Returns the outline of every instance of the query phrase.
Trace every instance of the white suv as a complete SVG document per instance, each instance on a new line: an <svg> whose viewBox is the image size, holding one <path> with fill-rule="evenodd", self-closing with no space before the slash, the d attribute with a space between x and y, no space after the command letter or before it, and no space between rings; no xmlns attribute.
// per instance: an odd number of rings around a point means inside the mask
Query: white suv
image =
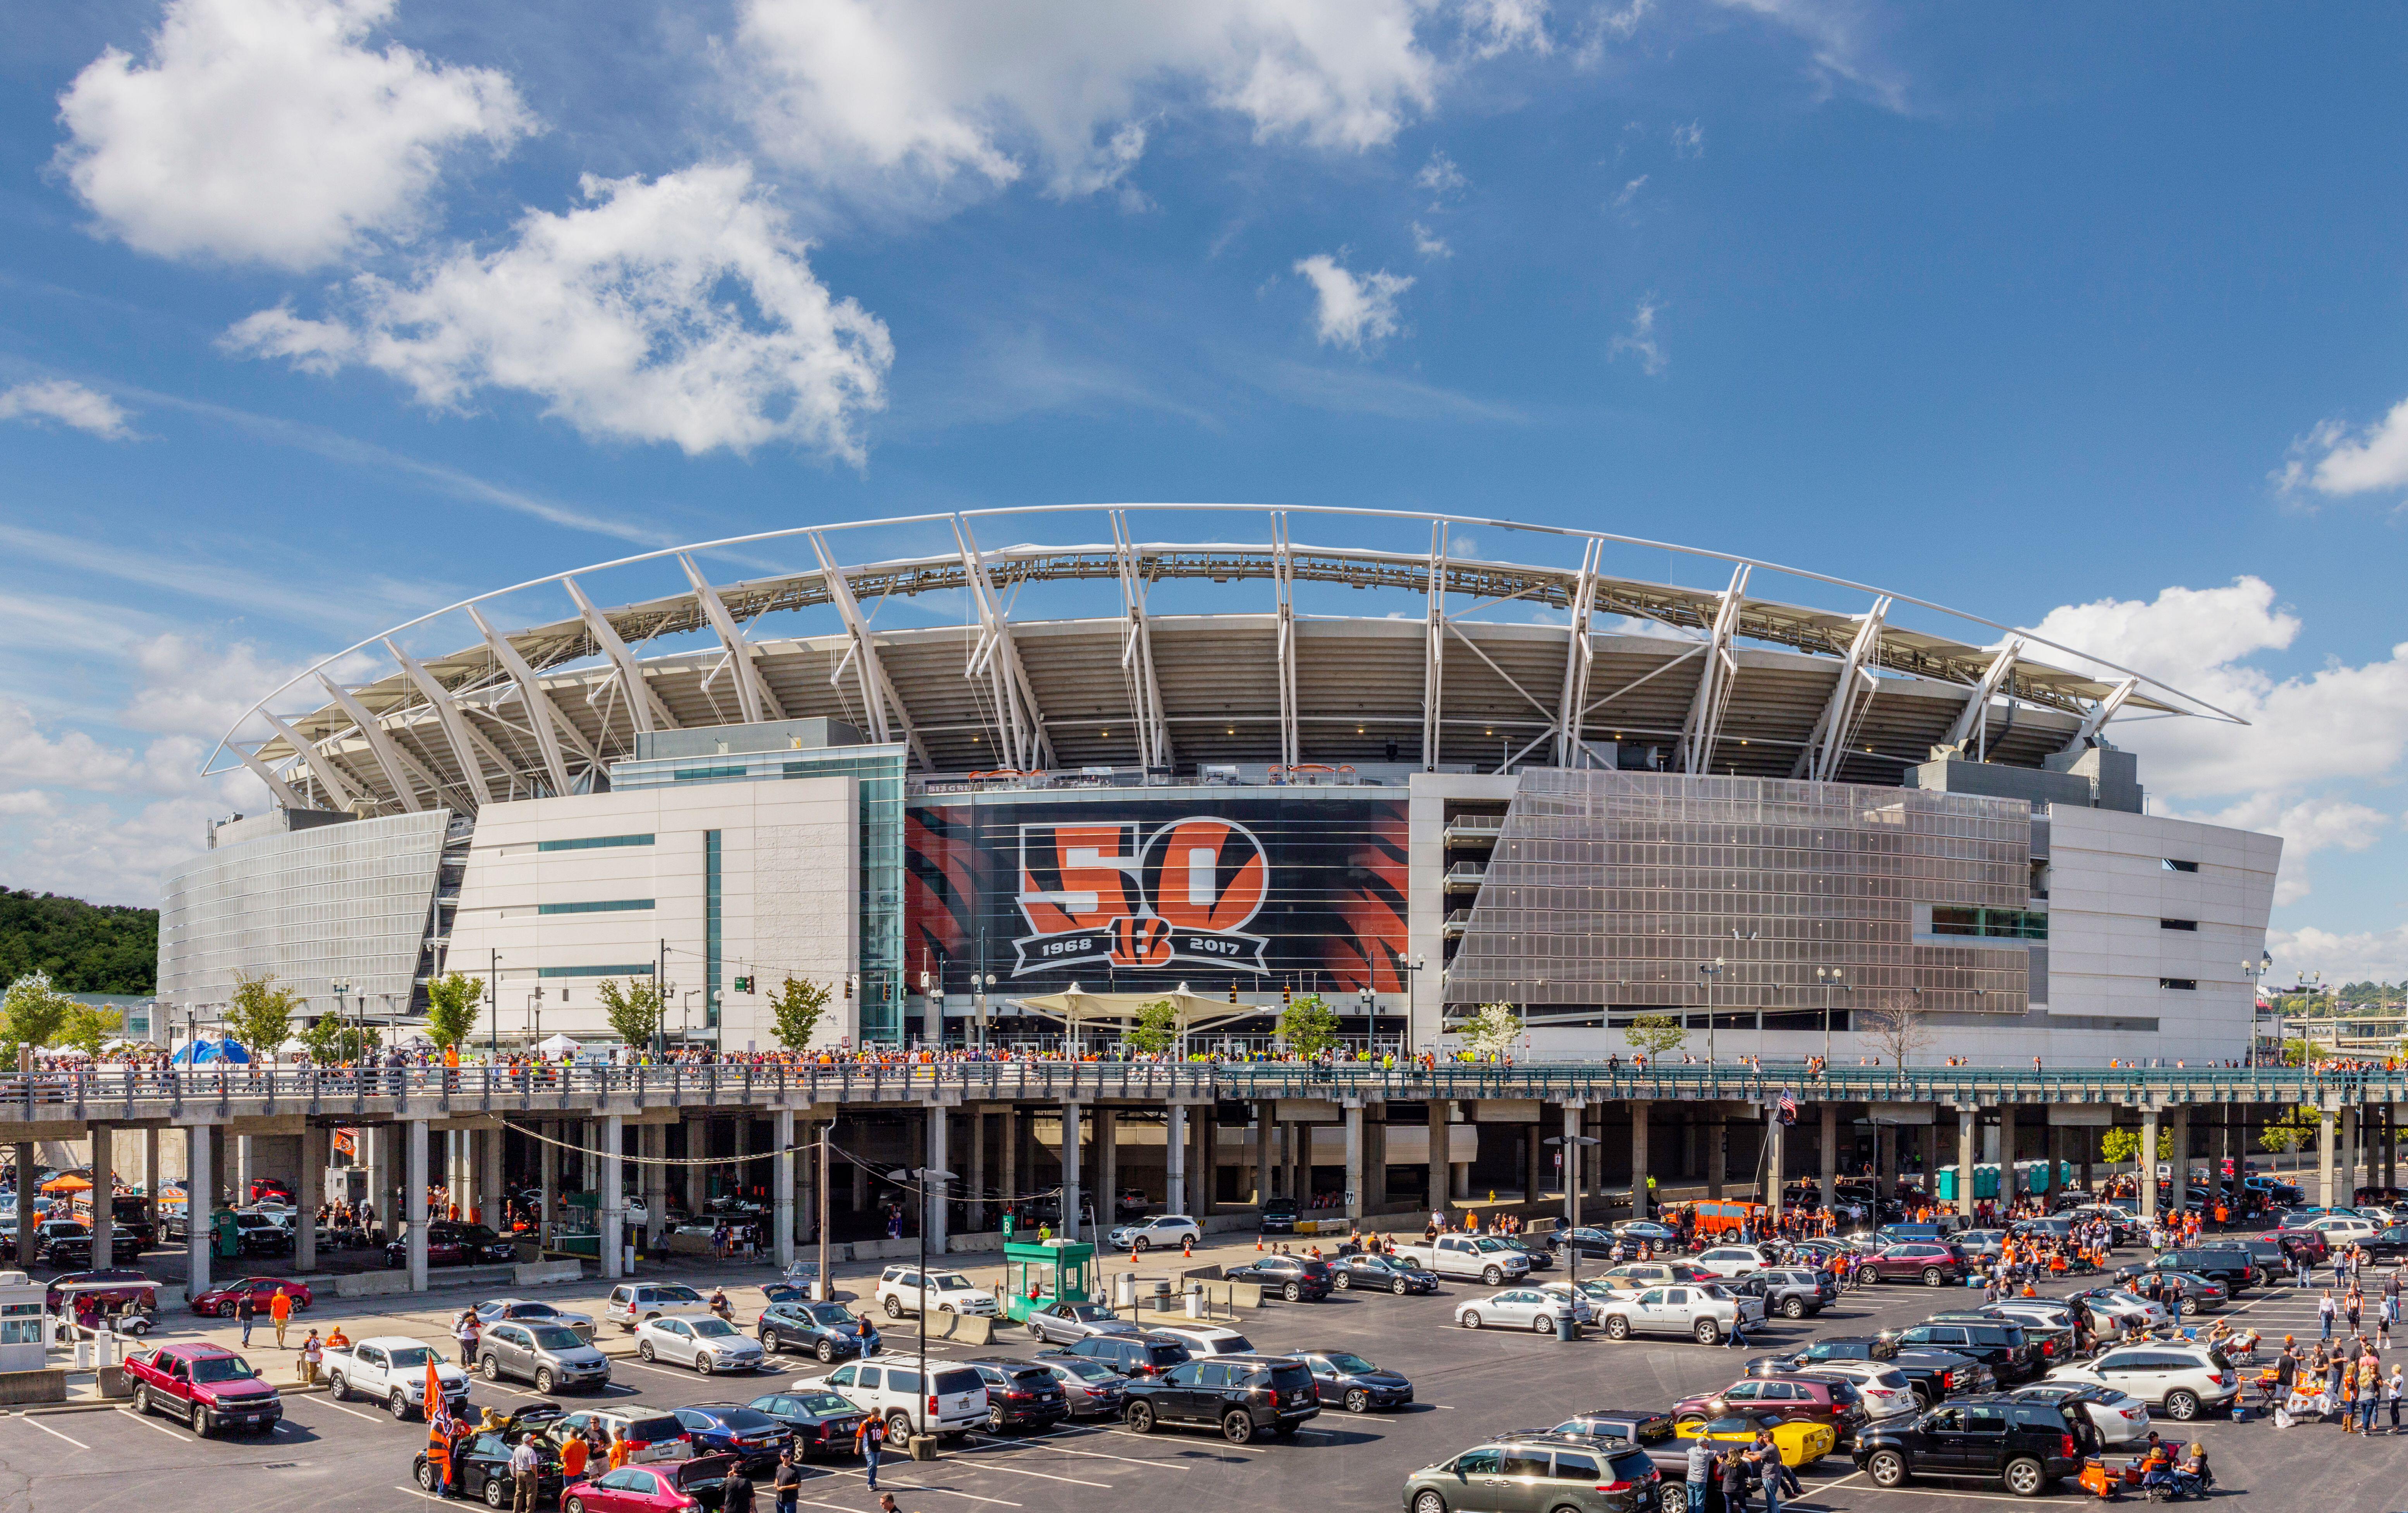
<svg viewBox="0 0 2408 1513"><path fill-rule="evenodd" d="M932 1363L930 1389L935 1406L932 1413L922 1394L917 1364L884 1357L845 1364L829 1373L796 1380L790 1389L796 1393L823 1391L836 1392L867 1412L884 1416L897 1445L914 1431L944 1434L960 1434L984 1425L988 1413L988 1393L982 1376L968 1365Z"/></svg>
<svg viewBox="0 0 2408 1513"><path fill-rule="evenodd" d="M1200 1228L1193 1218L1181 1215L1159 1215L1113 1228L1108 1235L1108 1247L1115 1251L1144 1250L1155 1247L1176 1247L1184 1243L1202 1244Z"/></svg>
<svg viewBox="0 0 2408 1513"><path fill-rule="evenodd" d="M875 1290L874 1296L889 1318L921 1312L924 1292L933 1301L936 1313L996 1317L1000 1310L993 1293L976 1287L966 1275L956 1272L930 1270L924 1285L918 1266L898 1264L886 1267Z"/></svg>
<svg viewBox="0 0 2408 1513"><path fill-rule="evenodd" d="M646 1320L665 1317L707 1317L710 1311L708 1302L695 1290L680 1284L635 1283L616 1285L602 1308L603 1318L618 1324L624 1331L632 1332Z"/></svg>
<svg viewBox="0 0 2408 1513"><path fill-rule="evenodd" d="M1738 1277L1764 1269L1767 1263L1761 1251L1754 1246L1733 1245L1710 1248L1694 1257L1694 1265L1722 1277Z"/></svg>
<svg viewBox="0 0 2408 1513"><path fill-rule="evenodd" d="M2046 1374L2050 1382L2088 1382L2117 1389L2163 1410L2172 1419L2186 1421L2228 1405L2240 1393L2239 1374L2218 1353L2198 1346L2150 1341L2112 1348L2087 1362L2061 1367Z"/></svg>
<svg viewBox="0 0 2408 1513"><path fill-rule="evenodd" d="M1185 1347L1193 1358L1255 1354L1257 1349L1246 1336L1231 1329L1210 1325L1149 1325L1144 1333L1174 1338Z"/></svg>

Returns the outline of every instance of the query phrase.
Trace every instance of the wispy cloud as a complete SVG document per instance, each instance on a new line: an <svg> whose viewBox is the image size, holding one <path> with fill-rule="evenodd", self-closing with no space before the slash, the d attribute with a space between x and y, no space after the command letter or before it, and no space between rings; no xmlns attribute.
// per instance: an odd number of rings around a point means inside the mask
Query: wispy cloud
<svg viewBox="0 0 2408 1513"><path fill-rule="evenodd" d="M1437 209L1447 199L1463 192L1468 186L1468 180L1460 168L1443 151L1435 150L1415 177L1414 184L1430 196L1432 208Z"/></svg>
<svg viewBox="0 0 2408 1513"><path fill-rule="evenodd" d="M1404 419L1446 419L1520 424L1531 418L1518 407L1407 379L1381 374L1294 362L1274 362L1234 368L1253 382L1284 399L1326 411Z"/></svg>
<svg viewBox="0 0 2408 1513"><path fill-rule="evenodd" d="M1432 233L1417 220L1411 226L1418 253L1426 258L1442 260L1453 257L1453 252L1447 241Z"/></svg>
<svg viewBox="0 0 2408 1513"><path fill-rule="evenodd" d="M1615 209L1627 209L1649 180L1650 175L1642 174L1628 180L1612 201Z"/></svg>
<svg viewBox="0 0 2408 1513"><path fill-rule="evenodd" d="M294 575L268 575L197 559L190 555L165 557L115 541L97 541L0 523L0 546L20 557L240 610L248 615L356 634L367 620L388 613L411 614L456 597L446 588L401 583L370 573L347 576L343 594L294 593Z"/></svg>
<svg viewBox="0 0 2408 1513"><path fill-rule="evenodd" d="M1609 359L1627 354L1638 357L1643 372L1650 376L1659 375L1670 362L1656 330L1656 318L1661 307L1652 295L1639 301L1628 332L1614 339L1609 349Z"/></svg>
<svg viewBox="0 0 2408 1513"><path fill-rule="evenodd" d="M1684 125L1675 125L1670 134L1671 145L1676 157L1698 158L1704 154L1704 135L1701 122L1694 121Z"/></svg>
<svg viewBox="0 0 2408 1513"><path fill-rule="evenodd" d="M0 418L61 424L107 440L130 439L129 414L113 399L79 382L54 380L22 383L0 392Z"/></svg>

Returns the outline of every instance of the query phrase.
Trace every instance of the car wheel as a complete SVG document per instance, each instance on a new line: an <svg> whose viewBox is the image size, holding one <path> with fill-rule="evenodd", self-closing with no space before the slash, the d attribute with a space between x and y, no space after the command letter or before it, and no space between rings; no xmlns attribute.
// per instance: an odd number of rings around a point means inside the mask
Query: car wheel
<svg viewBox="0 0 2408 1513"><path fill-rule="evenodd" d="M1624 1341L1629 1337L1630 1328L1627 1318L1623 1316L1615 1315L1607 1317L1604 1322L1604 1330L1608 1338L1616 1341Z"/></svg>
<svg viewBox="0 0 2408 1513"><path fill-rule="evenodd" d="M340 1373L330 1375L328 1385L328 1393L330 1400L336 1403L347 1402L350 1395L348 1386Z"/></svg>
<svg viewBox="0 0 2408 1513"><path fill-rule="evenodd" d="M1694 1336L1698 1344L1706 1346L1713 1346L1719 1343L1722 1334L1713 1319L1702 1319L1698 1321L1694 1331Z"/></svg>
<svg viewBox="0 0 2408 1513"><path fill-rule="evenodd" d="M902 1316L903 1310L896 1296L889 1295L882 1303L883 1311L891 1318L898 1318Z"/></svg>
<svg viewBox="0 0 2408 1513"><path fill-rule="evenodd" d="M1541 1316L1533 1319L1532 1328L1534 1333L1541 1334L1552 1334L1556 1331L1552 1318Z"/></svg>
<svg viewBox="0 0 2408 1513"><path fill-rule="evenodd" d="M836 1351L831 1341L822 1340L817 1346L815 1351L816 1358L823 1362L828 1362L834 1361Z"/></svg>
<svg viewBox="0 0 2408 1513"><path fill-rule="evenodd" d="M1400 1296L1405 1295L1409 1290L1407 1283L1399 1277L1392 1283L1391 1290L1394 1294Z"/></svg>
<svg viewBox="0 0 2408 1513"><path fill-rule="evenodd" d="M949 1304L939 1304L939 1314L950 1315L955 1312L954 1308Z"/></svg>
<svg viewBox="0 0 2408 1513"><path fill-rule="evenodd" d="M888 1423L890 1442L908 1443L912 1432L912 1426L910 1418L899 1410L889 1415Z"/></svg>
<svg viewBox="0 0 2408 1513"><path fill-rule="evenodd" d="M1484 1269L1483 1279L1484 1284L1493 1287L1501 1285L1504 1276L1501 1268L1492 1265Z"/></svg>
<svg viewBox="0 0 2408 1513"><path fill-rule="evenodd" d="M1793 1297L1784 1301L1782 1309L1784 1317L1794 1320L1804 1318L1805 1308L1801 1300Z"/></svg>
<svg viewBox="0 0 2408 1513"><path fill-rule="evenodd" d="M2046 1488L2048 1480L2041 1462L2028 1458L2019 1458L2010 1462L2004 1469L2003 1480L2008 1491L2017 1496L2031 1497L2040 1495Z"/></svg>
<svg viewBox="0 0 2408 1513"><path fill-rule="evenodd" d="M1141 1235L1134 1238L1132 1244L1133 1249L1140 1253L1150 1249L1150 1240L1146 1237Z"/></svg>
<svg viewBox="0 0 2408 1513"><path fill-rule="evenodd" d="M500 1372L497 1357L488 1353L482 1357L479 1363L480 1371L488 1382L499 1381Z"/></svg>
<svg viewBox="0 0 2408 1513"><path fill-rule="evenodd" d="M1927 1287L1936 1288L1943 1285L1944 1277L1941 1269L1937 1267L1925 1267L1922 1273L1922 1279Z"/></svg>
<svg viewBox="0 0 2408 1513"><path fill-rule="evenodd" d="M511 1499L511 1489L506 1486L498 1477L489 1477L485 1481L482 1492L482 1500L489 1508L499 1509L507 1506Z"/></svg>
<svg viewBox="0 0 2408 1513"><path fill-rule="evenodd" d="M1460 1322L1462 1327L1471 1330L1478 1330L1483 1327L1481 1316L1477 1310L1468 1310L1461 1316Z"/></svg>
<svg viewBox="0 0 2408 1513"><path fill-rule="evenodd" d="M2196 1316L2200 1310L2200 1304L2197 1299L2186 1298L2179 1304L2179 1312L2184 1315Z"/></svg>
<svg viewBox="0 0 2408 1513"><path fill-rule="evenodd" d="M422 1489L430 1491L436 1491L440 1479L439 1475L432 1463L421 1457L416 1465L413 1478Z"/></svg>
<svg viewBox="0 0 2408 1513"><path fill-rule="evenodd" d="M1870 1478L1878 1486L1885 1488L1896 1488L1905 1483L1908 1478L1908 1470L1903 1457L1894 1450L1877 1450L1868 1460L1866 1468Z"/></svg>
<svg viewBox="0 0 2408 1513"><path fill-rule="evenodd" d="M538 1369L534 1378L535 1389L539 1393L548 1395L553 1392L555 1388L555 1377L549 1367Z"/></svg>
<svg viewBox="0 0 2408 1513"><path fill-rule="evenodd" d="M1367 1391L1358 1388L1351 1390L1344 1396L1344 1405L1349 1413L1361 1414L1368 1412L1371 1405L1371 1400Z"/></svg>
<svg viewBox="0 0 2408 1513"><path fill-rule="evenodd" d="M1039 1323L1032 1319L1026 1325L1029 1335L1034 1339L1042 1343L1045 1339L1044 1332Z"/></svg>
<svg viewBox="0 0 2408 1513"><path fill-rule="evenodd" d="M1878 1271L1872 1267L1867 1266L1858 1269L1856 1275L1856 1282L1859 1287L1870 1286L1878 1282L1880 1278Z"/></svg>
<svg viewBox="0 0 2408 1513"><path fill-rule="evenodd" d="M138 1385L135 1396L135 1410L138 1415L147 1416L152 1412L152 1403L147 1385Z"/></svg>
<svg viewBox="0 0 2408 1513"><path fill-rule="evenodd" d="M1229 1443L1240 1445L1247 1444L1254 1435L1254 1426L1250 1415L1240 1411L1233 1411L1224 1416L1221 1426L1225 1439Z"/></svg>
<svg viewBox="0 0 2408 1513"><path fill-rule="evenodd" d="M699 1375L709 1377L712 1373L711 1358L709 1353L698 1348L691 1361L692 1368Z"/></svg>
<svg viewBox="0 0 2408 1513"><path fill-rule="evenodd" d="M1285 1284L1281 1291L1284 1301L1294 1304L1302 1300L1302 1289L1299 1283L1292 1281Z"/></svg>
<svg viewBox="0 0 2408 1513"><path fill-rule="evenodd" d="M1005 1417L1000 1405L991 1405L987 1419L987 1427L990 1434L1000 1434L1006 1430Z"/></svg>
<svg viewBox="0 0 2408 1513"><path fill-rule="evenodd" d="M392 1391L388 1400L388 1412L396 1421L406 1421L409 1414L409 1405L407 1396L401 1390L396 1388Z"/></svg>
<svg viewBox="0 0 2408 1513"><path fill-rule="evenodd" d="M1666 1480L1660 1483L1659 1495L1659 1513L1687 1513L1688 1506L1685 1482Z"/></svg>
<svg viewBox="0 0 2408 1513"><path fill-rule="evenodd" d="M2164 1405L2169 1417L2179 1421L2187 1421L2196 1418L2200 1411L2200 1400L2190 1391L2178 1390L2168 1394Z"/></svg>
<svg viewBox="0 0 2408 1513"><path fill-rule="evenodd" d="M580 1498L571 1496L564 1504L564 1513L586 1513L585 1506Z"/></svg>
<svg viewBox="0 0 2408 1513"><path fill-rule="evenodd" d="M649 1339L639 1340L638 1347L638 1354L640 1360L647 1362L652 1362L655 1359L655 1353L652 1343Z"/></svg>
<svg viewBox="0 0 2408 1513"><path fill-rule="evenodd" d="M203 1405L195 1403L191 1405L189 1412L189 1421L192 1433L197 1436L207 1437L209 1429L207 1410Z"/></svg>
<svg viewBox="0 0 2408 1513"><path fill-rule="evenodd" d="M1440 1494L1433 1491L1426 1491L1416 1495L1412 1505L1412 1513L1447 1513L1447 1505Z"/></svg>
<svg viewBox="0 0 2408 1513"><path fill-rule="evenodd" d="M1340 1290L1351 1290L1351 1279L1345 1272L1340 1271L1332 1278L1333 1289Z"/></svg>
<svg viewBox="0 0 2408 1513"><path fill-rule="evenodd" d="M1154 1428L1154 1417L1150 1405L1141 1402L1129 1405L1125 1417L1126 1425L1131 1432L1138 1434L1149 1434Z"/></svg>

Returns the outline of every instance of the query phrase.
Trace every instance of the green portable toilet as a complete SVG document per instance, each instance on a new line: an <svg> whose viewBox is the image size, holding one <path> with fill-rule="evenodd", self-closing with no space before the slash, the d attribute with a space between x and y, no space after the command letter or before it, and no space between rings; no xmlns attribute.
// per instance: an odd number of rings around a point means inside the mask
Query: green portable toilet
<svg viewBox="0 0 2408 1513"><path fill-rule="evenodd" d="M229 1210L217 1210L212 1217L212 1236L211 1252L213 1259L232 1261L240 1259L240 1232L235 1214Z"/></svg>

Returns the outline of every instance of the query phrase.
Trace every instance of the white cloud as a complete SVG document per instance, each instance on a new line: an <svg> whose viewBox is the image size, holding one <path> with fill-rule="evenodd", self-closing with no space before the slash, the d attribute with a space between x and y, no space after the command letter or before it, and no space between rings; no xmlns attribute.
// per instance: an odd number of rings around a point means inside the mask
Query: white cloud
<svg viewBox="0 0 2408 1513"><path fill-rule="evenodd" d="M1415 176L1415 185L1430 195L1434 209L1450 196L1459 194L1468 187L1468 180L1456 164L1442 151L1434 150L1428 159Z"/></svg>
<svg viewBox="0 0 2408 1513"><path fill-rule="evenodd" d="M1627 181L1612 202L1616 209L1627 209L1649 180L1650 175L1642 174Z"/></svg>
<svg viewBox="0 0 2408 1513"><path fill-rule="evenodd" d="M1418 253L1426 258L1444 260L1453 256L1452 249L1444 239L1434 235L1421 222L1413 222L1411 226Z"/></svg>
<svg viewBox="0 0 2408 1513"><path fill-rule="evenodd" d="M2330 420L2319 424L2309 436L2294 445L2285 467L2275 477L2286 493L2305 486L2329 496L2342 497L2408 486L2408 399L2403 399L2378 422L2353 435L2342 422Z"/></svg>
<svg viewBox="0 0 2408 1513"><path fill-rule="evenodd" d="M131 436L128 413L111 398L79 383L67 381L43 381L19 384L0 392L0 418L57 422L107 440L124 439Z"/></svg>
<svg viewBox="0 0 2408 1513"><path fill-rule="evenodd" d="M2338 932L2313 926L2293 929L2272 929L2268 931L2268 949L2278 963L2276 973L2267 980L2269 989L2319 971L2329 985L2363 980L2395 981L2408 977L2408 924L2373 931Z"/></svg>
<svg viewBox="0 0 2408 1513"><path fill-rule="evenodd" d="M1754 14L1790 31L1809 45L1813 68L1829 90L1844 85L1887 109L1903 111L1906 108L1906 83L1899 74L1879 56L1872 36L1875 17L1867 0L1720 0L1725 6Z"/></svg>
<svg viewBox="0 0 2408 1513"><path fill-rule="evenodd" d="M1635 310L1629 332L1614 339L1609 347L1609 359L1628 353L1638 357L1643 373L1652 376L1661 374L1669 361L1656 330L1656 321L1661 306L1650 295L1641 300Z"/></svg>
<svg viewBox="0 0 2408 1513"><path fill-rule="evenodd" d="M371 46L370 37L394 11L394 0L171 0L144 61L111 47L80 73L61 97L61 118L71 138L59 149L58 163L103 228L143 252L167 256L205 255L299 269L337 261L377 236L407 237L419 227L447 152L480 141L505 147L533 124L509 79L496 71L437 65L397 43Z"/></svg>
<svg viewBox="0 0 2408 1513"><path fill-rule="evenodd" d="M1384 269L1357 276L1327 254L1314 254L1295 263L1293 270L1312 282L1317 296L1315 322L1318 341L1324 344L1340 346L1359 352L1375 346L1398 330L1397 298L1415 281L1412 278L1389 274Z"/></svg>
<svg viewBox="0 0 2408 1513"><path fill-rule="evenodd" d="M1138 160L1146 137L1127 134L1129 124L1198 102L1248 122L1257 140L1288 139L1324 150L1359 151L1383 145L1428 109L1452 68L1512 49L1545 49L1544 7L1536 0L1132 0L1068 8L1043 0L741 0L737 42L728 60L751 92L751 119L765 152L823 179L859 188L884 181L968 194L1012 183L1033 168L1054 194L1080 195L1114 182ZM1451 20L1457 56L1443 56L1425 37Z"/></svg>
<svg viewBox="0 0 2408 1513"><path fill-rule="evenodd" d="M1704 135L1700 122L1693 122L1684 125L1677 125L1671 130L1670 140L1675 156L1694 158L1702 156L1704 150Z"/></svg>
<svg viewBox="0 0 2408 1513"><path fill-rule="evenodd" d="M885 325L850 298L835 299L807 266L808 250L741 165L701 166L652 180L584 179L588 205L559 214L530 210L497 252L454 251L404 284L366 276L351 285L350 315L314 321L282 307L252 314L226 334L227 346L321 371L358 362L400 377L430 407L459 410L482 389L526 392L588 437L674 442L690 454L794 441L857 461L864 455L856 423L882 404L893 349Z"/></svg>

